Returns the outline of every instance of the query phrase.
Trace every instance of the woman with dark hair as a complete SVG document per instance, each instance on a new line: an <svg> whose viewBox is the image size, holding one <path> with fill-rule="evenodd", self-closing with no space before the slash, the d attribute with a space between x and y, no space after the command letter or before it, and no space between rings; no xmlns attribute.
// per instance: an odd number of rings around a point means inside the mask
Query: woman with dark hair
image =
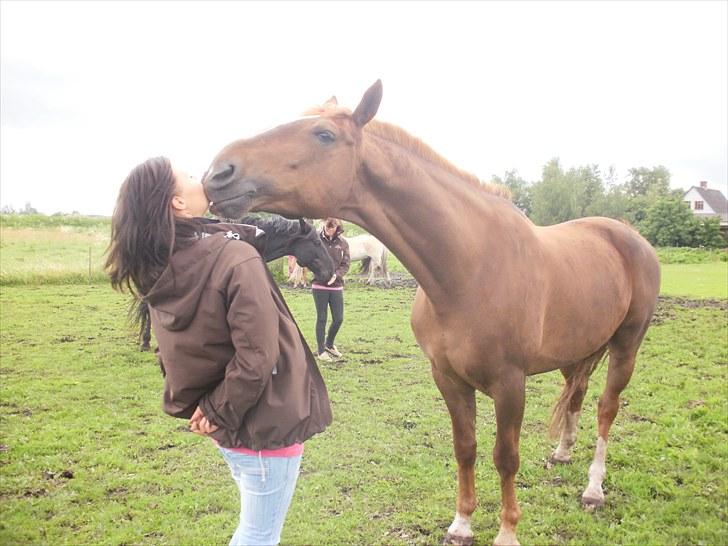
<svg viewBox="0 0 728 546"><path fill-rule="evenodd" d="M343 356L335 345L335 338L343 322L344 308L343 292L344 288L344 275L348 272L350 264L350 256L348 243L343 237L343 223L336 218L326 218L320 233L320 237L334 263L335 273L331 280L325 285L316 282L312 282L312 291L317 315L316 332L319 359L325 361L332 361ZM332 320L327 334L326 330L327 316L330 307Z"/></svg>
<svg viewBox="0 0 728 546"><path fill-rule="evenodd" d="M201 217L209 207L201 182L173 168L166 158L153 158L134 168L121 187L112 221L111 239L106 266L114 289L127 290L149 305L152 325L159 345L160 364L165 378L163 410L174 417L188 418L191 431L211 438L219 447L241 492L240 522L229 544L239 545L277 545L297 480L304 441L331 424L331 410L326 388L313 356L288 309L277 286L254 247L255 227L234 224L210 223Z"/></svg>

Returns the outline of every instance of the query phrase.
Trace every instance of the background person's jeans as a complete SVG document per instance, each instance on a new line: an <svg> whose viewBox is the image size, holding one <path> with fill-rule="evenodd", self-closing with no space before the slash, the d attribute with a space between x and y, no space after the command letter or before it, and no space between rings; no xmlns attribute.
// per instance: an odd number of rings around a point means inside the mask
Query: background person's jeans
<svg viewBox="0 0 728 546"><path fill-rule="evenodd" d="M326 290L313 288L312 291L317 314L316 328L317 348L317 354L323 353L326 347L334 347L336 336L343 322L344 306L343 290ZM325 339L325 328L327 320L327 308L331 309L332 320L328 334Z"/></svg>
<svg viewBox="0 0 728 546"><path fill-rule="evenodd" d="M220 449L240 490L241 498L240 523L230 542L230 546L273 546L278 544L283 526L292 498L299 473L301 456L287 457L262 457L237 453L220 447Z"/></svg>

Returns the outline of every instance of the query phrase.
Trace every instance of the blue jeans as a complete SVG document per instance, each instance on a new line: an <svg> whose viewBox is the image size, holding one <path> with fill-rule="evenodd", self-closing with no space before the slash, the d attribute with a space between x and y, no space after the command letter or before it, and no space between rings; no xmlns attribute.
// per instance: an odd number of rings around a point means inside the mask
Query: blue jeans
<svg viewBox="0 0 728 546"><path fill-rule="evenodd" d="M219 448L223 455L240 490L241 499L240 522L230 542L230 546L274 546L278 544L283 526L292 498L299 473L301 456L289 457L264 457L242 454L227 449Z"/></svg>

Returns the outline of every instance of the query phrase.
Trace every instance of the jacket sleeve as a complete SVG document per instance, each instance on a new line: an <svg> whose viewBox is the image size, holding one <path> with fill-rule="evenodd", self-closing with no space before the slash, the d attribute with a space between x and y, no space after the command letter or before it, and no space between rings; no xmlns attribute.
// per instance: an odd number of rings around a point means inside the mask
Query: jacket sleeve
<svg viewBox="0 0 728 546"><path fill-rule="evenodd" d="M224 378L216 387L201 398L199 404L205 416L212 423L226 430L240 430L245 415L258 401L279 359L279 313L272 297L264 265L260 257L256 255L233 267L226 295L228 308L227 321L235 353L227 365Z"/></svg>
<svg viewBox="0 0 728 546"><path fill-rule="evenodd" d="M335 273L338 278L343 278L349 270L350 264L350 254L348 242L342 239L341 238L342 254L342 259L340 263L336 269Z"/></svg>

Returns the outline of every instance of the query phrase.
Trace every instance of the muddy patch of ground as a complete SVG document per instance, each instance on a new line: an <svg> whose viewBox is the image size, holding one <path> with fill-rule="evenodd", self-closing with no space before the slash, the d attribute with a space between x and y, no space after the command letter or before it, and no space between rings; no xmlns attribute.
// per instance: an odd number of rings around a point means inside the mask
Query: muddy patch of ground
<svg viewBox="0 0 728 546"><path fill-rule="evenodd" d="M652 325L658 325L675 317L674 309L677 307L693 309L698 308L702 308L717 309L723 311L728 311L728 300L722 299L693 299L685 297L675 296L659 296L657 307L652 319Z"/></svg>

